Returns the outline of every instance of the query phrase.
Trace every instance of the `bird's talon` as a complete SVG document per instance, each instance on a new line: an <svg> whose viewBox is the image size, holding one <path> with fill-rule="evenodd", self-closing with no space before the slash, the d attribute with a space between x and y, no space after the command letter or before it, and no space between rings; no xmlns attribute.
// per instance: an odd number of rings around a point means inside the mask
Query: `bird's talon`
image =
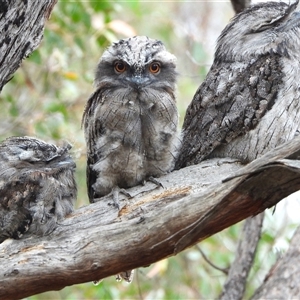
<svg viewBox="0 0 300 300"><path fill-rule="evenodd" d="M148 181L149 181L155 184L156 186L157 184L158 189L160 187L164 188L163 184L159 181L153 177L151 175L148 179Z"/></svg>
<svg viewBox="0 0 300 300"><path fill-rule="evenodd" d="M129 198L133 198L133 196L128 192L124 189L120 189L120 191L118 191L124 195Z"/></svg>

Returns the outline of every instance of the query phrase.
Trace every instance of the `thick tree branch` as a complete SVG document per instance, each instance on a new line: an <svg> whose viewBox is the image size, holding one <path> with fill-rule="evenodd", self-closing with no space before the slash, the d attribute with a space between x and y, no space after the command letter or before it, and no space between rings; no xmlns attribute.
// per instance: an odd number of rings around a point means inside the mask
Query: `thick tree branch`
<svg viewBox="0 0 300 300"><path fill-rule="evenodd" d="M111 204L111 198L105 197L100 202L81 208L61 223L51 235L41 238L30 238L22 240L8 240L0 245L0 298L10 299L21 298L49 290L57 290L69 285L100 279L117 273L121 271L147 265L164 258L173 255L223 229L278 203L281 199L300 188L300 162L291 157L287 159L282 159L300 150L300 138L286 144L245 166L232 159L216 159L205 161L198 165L174 172L161 179L165 189L155 189L152 184L131 189L134 199L123 200L123 207L119 213ZM57 0L24 1L12 0L3 0L0 9L0 29L2 38L0 44L0 91L25 58L38 46L41 41L45 22L48 18ZM300 231L298 230L294 238L287 256L274 269L254 298L274 297L291 298L299 295L297 278L299 278L299 250L296 246ZM231 0L235 11L239 12L249 5L249 0ZM232 268L228 281L228 288L236 270ZM276 289L280 281L281 293Z"/></svg>
<svg viewBox="0 0 300 300"><path fill-rule="evenodd" d="M4 85L9 81L13 74L19 67L23 59L29 56L39 45L43 36L43 32L45 23L49 17L53 8L57 1L58 0L41 0L37 1L33 0L22 1L18 0L6 0L1 1L0 10L0 30L1 34L0 47L0 92Z"/></svg>
<svg viewBox="0 0 300 300"><path fill-rule="evenodd" d="M232 159L213 159L172 173L160 179L166 189L157 189L151 182L144 187L138 187L128 190L135 198L123 201L123 207L119 212L110 204L112 200L108 197L102 198L100 202L78 209L75 213L61 223L51 235L41 238L30 238L22 240L7 240L0 245L0 297L8 299L19 298L50 290L57 290L69 285L100 279L126 270L148 265L152 263L175 254L217 232L249 216L255 215L279 202L284 197L300 189L300 162L293 159L282 159L300 150L300 136L245 166ZM233 175L228 180L228 174Z"/></svg>

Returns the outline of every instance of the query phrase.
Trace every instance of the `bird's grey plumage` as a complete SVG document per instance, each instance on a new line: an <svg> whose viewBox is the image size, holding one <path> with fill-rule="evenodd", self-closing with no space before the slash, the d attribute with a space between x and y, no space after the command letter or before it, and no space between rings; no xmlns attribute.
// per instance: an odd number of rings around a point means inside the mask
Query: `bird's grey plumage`
<svg viewBox="0 0 300 300"><path fill-rule="evenodd" d="M98 64L96 71L95 84L96 90L88 100L83 117L83 124L87 146L87 183L90 202L98 201L95 199L110 193L115 187L128 188L139 184L151 177L158 177L172 170L174 166L178 142L177 130L178 116L175 98L175 90L176 72L175 57L166 50L162 42L142 36L138 36L121 40L111 45L103 54Z"/></svg>
<svg viewBox="0 0 300 300"><path fill-rule="evenodd" d="M183 126L183 138L181 152L176 163L177 168L198 163L208 157L232 157L240 159L245 162L250 161L267 151L292 138L297 132L300 126L300 86L299 82L300 72L300 13L295 11L298 1L290 6L284 3L270 2L259 4L249 8L234 17L221 34L218 40L217 47L213 64L205 80L200 86L187 110Z"/></svg>
<svg viewBox="0 0 300 300"><path fill-rule="evenodd" d="M172 169L178 139L176 135L178 118L175 100L175 57L168 52L160 41L153 40L146 37L134 37L115 43L105 51L97 67L95 80L96 90L88 101L84 114L83 121L88 152L87 179L90 201L94 202L95 198L108 194L115 185L124 188L135 186L151 176L156 177L166 173ZM126 71L120 74L116 73L114 64L119 61L126 65ZM158 74L152 74L149 70L150 65L155 62L160 64L160 70Z"/></svg>
<svg viewBox="0 0 300 300"><path fill-rule="evenodd" d="M69 153L70 145L63 147L59 147L31 137L12 137L7 139L0 144L0 244L7 238L21 238L25 233L25 236L33 235L42 236L50 233L55 229L57 222L73 211L73 205L76 199L77 192L76 185L74 178L75 164Z"/></svg>

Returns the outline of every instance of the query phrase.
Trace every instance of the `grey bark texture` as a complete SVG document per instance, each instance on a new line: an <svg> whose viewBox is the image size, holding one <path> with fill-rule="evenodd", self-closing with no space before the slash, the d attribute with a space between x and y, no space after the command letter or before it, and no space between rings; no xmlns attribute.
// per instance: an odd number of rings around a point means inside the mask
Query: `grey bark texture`
<svg viewBox="0 0 300 300"><path fill-rule="evenodd" d="M1 35L0 48L0 92L3 87L11 78L13 74L18 68L23 60L31 54L39 45L43 36L44 25L50 16L52 10L57 1L58 0L41 0L37 1L33 0L22 1L18 0L2 0L0 6L0 31Z"/></svg>
<svg viewBox="0 0 300 300"><path fill-rule="evenodd" d="M221 300L242 299L245 291L248 275L252 266L256 251L258 243L260 239L262 226L264 217L264 212L252 218L247 218L243 227L242 235L239 242L235 255L235 259L231 266L222 292L219 299Z"/></svg>
<svg viewBox="0 0 300 300"><path fill-rule="evenodd" d="M135 187L128 191L135 197L129 200L120 199L122 209L119 211L111 205L112 199L108 197L99 202L80 208L62 222L55 231L46 237L38 238L33 237L22 240L7 240L0 244L0 298L9 299L16 299L50 290L58 290L69 285L96 280L127 270L147 265L175 254L219 231L243 219L257 214L274 205L286 196L300 189L300 164L298 160L300 151L300 137L295 137L289 142L257 159L245 166L233 159L211 159L169 174L161 179L164 189L158 189L150 183L143 187ZM14 0L10 1L3 0L0 6L0 28L2 39L0 45L0 90L27 56L36 48L41 40L44 24L57 0L25 1ZM287 257L274 268L254 299L263 297L268 298L273 290L277 290L277 295L281 295L279 289L285 293L283 298L300 297L297 281L299 277L297 239L298 231Z"/></svg>
<svg viewBox="0 0 300 300"><path fill-rule="evenodd" d="M66 286L100 279L127 270L148 265L164 258L174 255L183 250L233 224L273 206L286 196L300 188L300 164L298 160L284 158L300 150L300 136L245 166L232 159L214 159L205 161L195 166L191 166L161 177L161 182L165 188L158 188L152 183L127 190L135 197L130 200L121 200L122 207L120 211L113 206L111 197L104 197L102 201L80 208L62 222L53 233L46 237L38 239L34 237L22 240L6 240L0 246L0 298L11 299L20 298L50 290L58 290Z"/></svg>
<svg viewBox="0 0 300 300"><path fill-rule="evenodd" d="M300 252L299 242L300 238L300 227L298 227L292 239L289 249L285 255L280 259L275 264L266 277L261 287L257 290L251 300L268 299L284 300L287 299L299 299L300 295Z"/></svg>

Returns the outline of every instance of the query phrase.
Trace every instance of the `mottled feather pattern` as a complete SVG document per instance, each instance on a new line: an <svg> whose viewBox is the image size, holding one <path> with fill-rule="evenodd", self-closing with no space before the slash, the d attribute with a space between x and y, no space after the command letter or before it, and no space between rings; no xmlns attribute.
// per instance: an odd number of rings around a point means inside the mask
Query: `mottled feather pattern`
<svg viewBox="0 0 300 300"><path fill-rule="evenodd" d="M111 45L103 54L96 69L95 84L96 90L88 100L83 117L82 123L84 128L87 147L87 183L90 202L100 201L100 197L113 192L114 205L119 207L117 190L135 186L152 177L158 177L167 173L173 169L180 144L177 132L178 116L176 105L175 90L176 72L175 57L166 50L162 42L141 36L121 40ZM117 280L123 279L128 282L132 282L133 272L132 270L122 272L116 276Z"/></svg>
<svg viewBox="0 0 300 300"><path fill-rule="evenodd" d="M235 17L224 30L219 37L214 62L205 80L200 86L187 110L183 126L182 148L176 164L176 168L196 164L209 157L231 157L239 159L244 162L249 162L269 150L292 138L297 132L300 126L299 99L300 53L300 14L294 11L297 3L290 6L284 3L270 2L251 7Z"/></svg>
<svg viewBox="0 0 300 300"><path fill-rule="evenodd" d="M134 186L151 176L156 177L167 173L173 168L178 144L177 128L178 116L175 100L175 57L167 52L161 42L144 37L137 37L120 41L112 45L103 55L98 65L95 82L96 90L88 100L83 119L88 151L87 179L90 201L93 202L95 198L105 195L111 192L114 186L125 188ZM128 67L127 74L123 76L115 73L113 64L117 60L122 60ZM147 66L155 60L161 64L160 74L156 76L149 74ZM124 58L120 53L124 53Z"/></svg>
<svg viewBox="0 0 300 300"><path fill-rule="evenodd" d="M12 137L7 139L0 144L0 242L10 237L15 238L20 238L26 233L27 236L32 235L42 236L50 233L55 229L57 222L73 211L73 207L77 194L76 184L74 178L75 164L69 153L70 145L59 147L31 137Z"/></svg>

